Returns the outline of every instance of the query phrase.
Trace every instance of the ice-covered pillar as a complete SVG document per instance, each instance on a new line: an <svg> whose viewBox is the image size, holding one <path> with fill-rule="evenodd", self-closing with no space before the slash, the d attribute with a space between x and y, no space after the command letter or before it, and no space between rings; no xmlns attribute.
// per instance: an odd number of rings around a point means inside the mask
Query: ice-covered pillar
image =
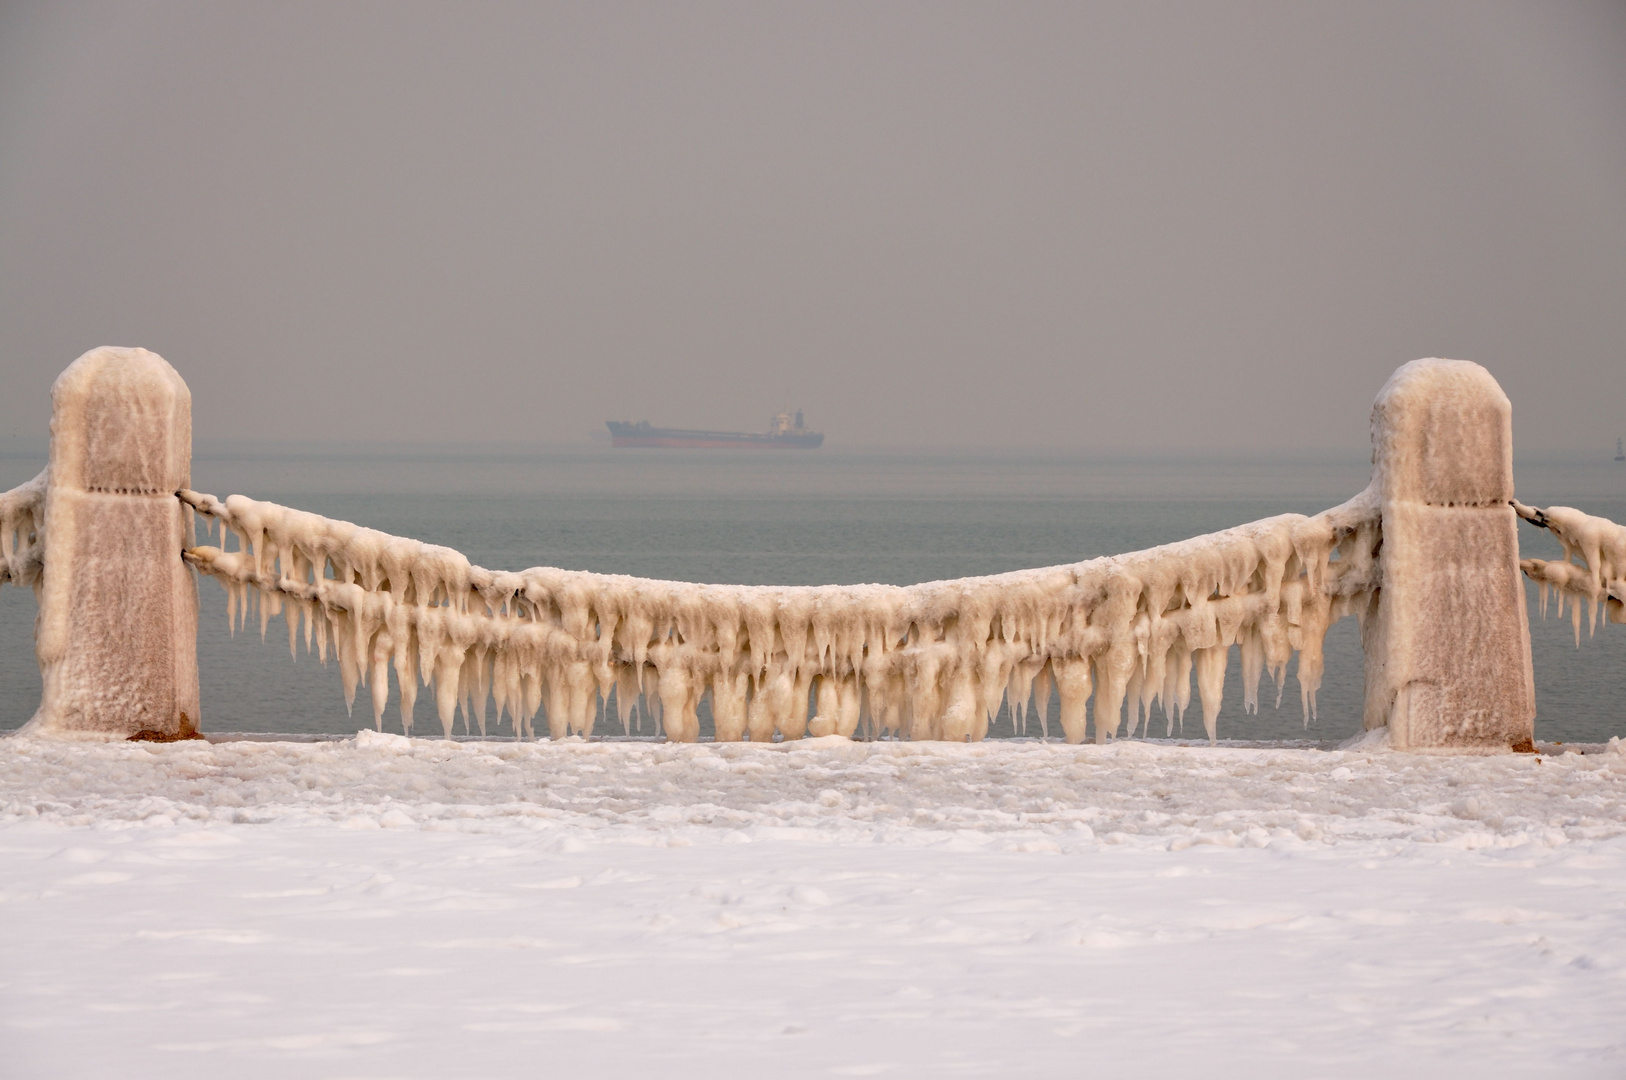
<svg viewBox="0 0 1626 1080"><path fill-rule="evenodd" d="M199 710L196 646L197 602L195 579L180 554L189 541L190 520L175 493L190 486L190 392L178 373L160 356L143 349L104 347L85 353L54 382L49 474L45 505L43 570L36 647L43 678L43 696L29 730L52 734L189 736L196 732Z"/></svg>
<svg viewBox="0 0 1626 1080"><path fill-rule="evenodd" d="M1372 414L1374 484L1382 510L1381 582L1362 632L1366 659L1365 728L1389 727L1389 743L1395 747L1530 748L1535 712L1532 667L1524 588L1520 577L1511 457L1511 405L1495 379L1480 365L1463 361L1424 359L1399 367L1378 395Z"/></svg>

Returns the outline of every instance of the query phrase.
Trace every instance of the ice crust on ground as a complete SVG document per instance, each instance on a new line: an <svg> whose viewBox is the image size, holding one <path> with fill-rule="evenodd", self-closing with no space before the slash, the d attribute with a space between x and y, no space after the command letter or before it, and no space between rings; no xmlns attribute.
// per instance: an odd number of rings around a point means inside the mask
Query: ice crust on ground
<svg viewBox="0 0 1626 1080"><path fill-rule="evenodd" d="M1603 622L1626 623L1626 526L1563 505L1540 509L1514 502L1518 516L1552 532L1564 548L1563 560L1525 559L1520 562L1521 570L1540 587L1540 610L1543 617L1547 615L1550 594L1557 599L1557 616L1562 617L1568 604L1578 646L1586 603L1585 621L1591 633Z"/></svg>
<svg viewBox="0 0 1626 1080"><path fill-rule="evenodd" d="M320 743L85 744L23 737L8 739L0 763L0 825L32 820L117 827L182 823L273 823L470 830L518 826L637 844L792 833L822 840L1076 851L1120 843L1159 849L1198 844L1297 847L1388 840L1466 847L1546 846L1626 836L1626 749L1615 743L1604 753L1461 758L1364 749L1203 748L1137 741L1098 747L1021 740L971 746L928 742L857 742L834 736L776 745L627 742L463 742L415 739L366 731L349 741Z"/></svg>
<svg viewBox="0 0 1626 1080"><path fill-rule="evenodd" d="M375 723L380 729L392 670L400 687L403 730L410 731L418 683L431 687L444 733L450 734L458 711L483 734L488 700L524 736L542 706L553 737L589 733L611 700L626 732L638 704L677 742L699 738L698 706L708 695L718 740L759 742L834 734L979 741L1007 699L1022 731L1032 710L1046 732L1052 686L1059 697L1061 731L1071 743L1084 740L1090 699L1097 742L1119 733L1126 704L1130 734L1147 725L1160 704L1170 734L1189 703L1194 673L1207 734L1214 739L1229 647L1240 647L1246 709L1256 710L1260 678L1268 670L1280 690L1293 654L1305 719L1313 717L1327 627L1342 615L1366 612L1374 594L1380 515L1373 487L1350 502L1316 516L1284 515L1163 547L1069 565L910 586L871 585L800 587L705 585L545 568L506 573L473 566L460 553L236 494L225 500L185 491L181 498L236 537L236 550L197 546L187 558L226 587L231 620L239 625L257 600L262 634L270 615L286 616L291 650L302 632L307 647L337 657L347 701L370 683Z"/></svg>

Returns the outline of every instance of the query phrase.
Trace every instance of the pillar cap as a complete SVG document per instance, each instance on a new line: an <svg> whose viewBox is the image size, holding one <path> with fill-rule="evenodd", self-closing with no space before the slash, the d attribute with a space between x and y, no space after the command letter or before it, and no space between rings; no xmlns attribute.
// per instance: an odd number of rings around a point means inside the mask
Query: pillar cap
<svg viewBox="0 0 1626 1080"><path fill-rule="evenodd" d="M1494 377L1481 365L1467 361L1432 358L1412 361L1396 370L1376 397L1371 417L1374 481L1385 501L1398 500L1441 506L1484 507L1505 505L1513 497L1511 404Z"/></svg>
<svg viewBox="0 0 1626 1080"><path fill-rule="evenodd" d="M191 431L189 390L177 371L160 356L145 349L104 346L85 353L62 372L51 387L53 405L50 484L73 490L110 494L165 495L190 486Z"/></svg>

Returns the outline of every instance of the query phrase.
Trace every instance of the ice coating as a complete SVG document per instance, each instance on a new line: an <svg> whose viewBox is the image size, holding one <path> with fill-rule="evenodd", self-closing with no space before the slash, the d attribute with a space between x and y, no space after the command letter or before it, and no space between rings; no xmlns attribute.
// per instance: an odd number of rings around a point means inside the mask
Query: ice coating
<svg viewBox="0 0 1626 1080"><path fill-rule="evenodd" d="M541 567L512 573L473 567L461 553L236 495L224 502L189 490L190 395L175 369L147 350L100 348L80 357L54 384L51 465L42 477L0 497L0 579L33 586L41 600L36 645L46 689L31 728L58 733L186 735L196 729L195 585L183 559L224 583L234 626L257 605L263 634L271 614L287 616L290 644L336 654L348 704L367 686L380 728L393 670L408 731L420 685L429 688L447 735L458 713L485 732L489 706L526 736L542 707L551 736L587 735L611 701L624 728L648 715L675 741L695 741L706 702L721 741L858 735L978 741L1007 702L1020 732L1033 712L1048 735L1052 696L1068 741L1099 740L1148 728L1160 704L1170 733L1190 704L1194 677L1206 732L1214 739L1231 646L1240 651L1245 711L1257 710L1259 681L1268 670L1280 693L1294 652L1305 720L1314 716L1326 628L1345 613L1362 617L1366 727L1388 727L1393 747L1528 748L1533 737L1534 693L1512 497L1510 402L1486 369L1465 361L1422 359L1398 368L1373 404L1373 480L1355 500L1313 517L1287 514L1160 548L1061 566L910 586L751 587L659 581ZM1537 579L1618 613L1623 547L1618 526L1558 507L1550 513L1572 559L1524 566ZM186 505L223 524L237 548L195 546Z"/></svg>
<svg viewBox="0 0 1626 1080"><path fill-rule="evenodd" d="M1480 365L1460 360L1426 359L1404 364L1390 377L1374 403L1371 425L1374 453L1373 487L1379 494L1382 518L1382 581L1361 631L1365 658L1364 725L1369 729L1388 727L1390 744L1400 748L1533 748L1535 701L1527 617L1518 561L1517 521L1509 501L1513 498L1511 404L1491 374Z"/></svg>
<svg viewBox="0 0 1626 1080"><path fill-rule="evenodd" d="M0 585L9 582L18 586L38 588L43 563L45 498L49 473L48 468L31 480L9 491L0 494Z"/></svg>
<svg viewBox="0 0 1626 1080"><path fill-rule="evenodd" d="M550 735L588 734L611 701L625 730L638 702L678 742L699 738L698 706L708 695L719 741L831 735L979 741L1007 699L1020 730L1033 710L1045 732L1052 686L1060 700L1060 726L1068 742L1084 741L1090 700L1096 741L1118 734L1126 707L1132 732L1160 705L1169 731L1188 706L1195 671L1206 733L1214 739L1229 648L1240 647L1247 709L1257 709L1258 682L1268 670L1280 692L1292 654L1306 720L1314 714L1326 629L1338 617L1367 609L1376 583L1380 517L1376 485L1349 502L1316 516L1284 515L1150 550L1060 566L908 586L871 585L799 587L705 585L539 567L517 572L484 570L454 551L235 494L224 501L188 490L180 498L235 536L236 548L195 546L185 558L225 586L233 625L241 625L256 602L262 631L273 613L286 616L290 644L335 653L348 703L367 685L380 729L392 670L400 687L402 727L409 731L418 685L430 688L444 733L450 734L458 711L485 733L488 702L524 736L543 706Z"/></svg>
<svg viewBox="0 0 1626 1080"><path fill-rule="evenodd" d="M1589 633L1594 632L1601 618L1617 623L1626 623L1626 526L1570 507L1557 506L1539 509L1516 502L1512 505L1520 517L1552 532L1562 544L1565 554L1562 560L1523 559L1520 563L1521 571L1539 586L1541 615L1546 617L1550 591L1558 600L1557 615L1563 616L1567 599L1577 642L1579 646L1584 600Z"/></svg>
<svg viewBox="0 0 1626 1080"><path fill-rule="evenodd" d="M7 512L2 523L8 573L21 583L31 579L40 602L35 645L44 685L40 705L28 729L60 735L122 738L144 731L163 738L194 734L200 714L196 660L196 581L180 556L191 541L191 518L174 494L190 484L190 392L175 370L158 355L139 348L103 347L89 351L64 370L52 386L52 440L43 498L24 496L33 539L14 567L13 546L22 534L23 511Z"/></svg>

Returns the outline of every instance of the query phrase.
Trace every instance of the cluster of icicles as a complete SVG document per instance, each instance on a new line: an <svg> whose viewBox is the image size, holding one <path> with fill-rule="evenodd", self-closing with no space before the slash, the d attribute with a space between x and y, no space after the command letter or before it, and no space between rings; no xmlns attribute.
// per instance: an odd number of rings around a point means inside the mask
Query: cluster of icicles
<svg viewBox="0 0 1626 1080"><path fill-rule="evenodd" d="M546 568L509 572L482 569L453 551L266 502L181 492L184 502L221 524L221 547L195 546L185 558L226 587L232 625L240 626L257 598L262 635L271 614L285 614L292 650L302 624L306 647L336 655L348 704L370 682L375 724L381 725L394 669L403 726L409 732L418 683L432 688L443 730L450 736L458 710L485 735L488 701L522 738L543 707L551 736L591 735L596 719L613 711L628 734L648 716L677 742L699 739L701 702L707 701L718 741L765 741L827 735L980 741L1007 700L1016 730L1025 734L1031 706L1047 736L1052 692L1059 699L1061 732L1074 743L1086 736L1086 703L1093 697L1096 741L1118 734L1127 703L1131 735L1161 706L1171 733L1190 702L1194 670L1207 734L1214 739L1230 646L1239 646L1247 710L1256 711L1260 676L1269 670L1279 695L1294 651L1306 722L1314 713L1326 628L1345 613L1365 613L1376 584L1380 515L1370 492L1317 516L1283 515L1172 545L1069 565L915 585L783 587L694 584ZM236 537L236 551L223 550L227 530Z"/></svg>
<svg viewBox="0 0 1626 1080"><path fill-rule="evenodd" d="M45 470L29 482L0 494L0 585L8 582L23 587L38 587L43 564L45 497L49 470Z"/></svg>
<svg viewBox="0 0 1626 1080"><path fill-rule="evenodd" d="M1605 518L1592 516L1574 508L1557 506L1539 510L1514 501L1514 508L1520 517L1552 532L1564 547L1564 560L1524 559L1519 564L1524 573L1540 587L1540 613L1546 618L1550 591L1557 597L1557 614L1562 618L1567 600L1578 646L1580 641L1583 600L1590 633L1595 632L1600 619L1626 624L1626 528Z"/></svg>

